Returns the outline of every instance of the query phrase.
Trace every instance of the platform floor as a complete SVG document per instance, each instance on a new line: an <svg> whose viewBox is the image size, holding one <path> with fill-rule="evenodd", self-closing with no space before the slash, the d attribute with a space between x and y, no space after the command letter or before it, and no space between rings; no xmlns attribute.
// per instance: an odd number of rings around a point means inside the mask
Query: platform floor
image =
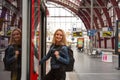
<svg viewBox="0 0 120 80"><path fill-rule="evenodd" d="M0 80L10 80L10 75L11 73L7 71L4 71L4 68L3 63L4 62L0 61Z"/></svg>
<svg viewBox="0 0 120 80"><path fill-rule="evenodd" d="M74 49L75 64L75 69L74 67L75 71L73 72L68 72L67 75L67 79L65 80L120 80L120 70L115 69L117 66L118 68L118 57L117 55L113 55L112 62L103 62L101 57L92 57L85 53L77 52L79 51L75 48L77 47L72 47L73 51Z"/></svg>
<svg viewBox="0 0 120 80"><path fill-rule="evenodd" d="M72 72L67 72L66 80L120 80L120 70L115 69L117 66L118 68L118 57L117 55L113 55L113 61L111 62L103 62L101 58L102 57L92 57L89 55L88 54L79 52L75 46L72 46L72 48L74 52L75 62L74 71ZM3 71L3 63L4 62L0 61L0 80L10 80L10 72ZM48 65L47 67L49 67Z"/></svg>

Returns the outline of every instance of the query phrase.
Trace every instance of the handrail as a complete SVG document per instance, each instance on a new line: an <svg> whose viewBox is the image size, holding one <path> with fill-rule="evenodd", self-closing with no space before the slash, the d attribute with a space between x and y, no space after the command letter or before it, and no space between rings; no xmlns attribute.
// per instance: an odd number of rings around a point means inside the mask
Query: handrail
<svg viewBox="0 0 120 80"><path fill-rule="evenodd" d="M115 52L115 49L109 49L99 48L102 52L103 51L108 52L106 51L111 52ZM99 49L97 48L92 48L96 50Z"/></svg>

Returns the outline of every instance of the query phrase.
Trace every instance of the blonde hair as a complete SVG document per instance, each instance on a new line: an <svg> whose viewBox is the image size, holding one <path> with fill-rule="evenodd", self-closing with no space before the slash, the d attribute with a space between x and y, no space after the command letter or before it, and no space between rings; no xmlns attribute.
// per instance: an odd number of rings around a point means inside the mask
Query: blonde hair
<svg viewBox="0 0 120 80"><path fill-rule="evenodd" d="M17 28L15 28L11 33L9 43L9 45L13 44L11 45L16 44L20 44L21 46L22 37L22 33L21 29ZM18 31L20 34L21 35L21 39L19 43L15 43L15 40L13 38L13 33L14 31Z"/></svg>
<svg viewBox="0 0 120 80"><path fill-rule="evenodd" d="M57 29L54 34L52 42L52 44L56 44L55 40L55 36L58 31L61 31L62 33L62 42L61 40L60 45L67 45L67 42L65 32L61 29Z"/></svg>

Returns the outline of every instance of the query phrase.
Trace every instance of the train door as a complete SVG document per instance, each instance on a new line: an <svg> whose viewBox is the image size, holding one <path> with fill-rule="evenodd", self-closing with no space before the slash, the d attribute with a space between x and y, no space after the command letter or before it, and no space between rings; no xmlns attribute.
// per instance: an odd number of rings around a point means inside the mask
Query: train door
<svg viewBox="0 0 120 80"><path fill-rule="evenodd" d="M22 1L23 7L22 5L23 9L22 12L23 16L22 14L23 20L23 28L22 32L23 36L22 41L22 54L23 52L22 59L22 79L20 80L40 80L41 76L43 76L45 73L45 65L39 66L39 61L41 58L41 57L45 55L46 51L46 25L45 27L46 23L46 18L45 14L46 16L45 8L46 8L44 4L43 5L43 0L41 3L41 0L24 0ZM43 53L45 54L42 54Z"/></svg>
<svg viewBox="0 0 120 80"><path fill-rule="evenodd" d="M41 39L42 37L41 41L41 45L42 47L41 48L41 53L42 51L41 55L41 59L45 54L46 56L46 7L42 2L41 5ZM45 75L46 71L46 65L45 62L42 66L41 64L41 78Z"/></svg>

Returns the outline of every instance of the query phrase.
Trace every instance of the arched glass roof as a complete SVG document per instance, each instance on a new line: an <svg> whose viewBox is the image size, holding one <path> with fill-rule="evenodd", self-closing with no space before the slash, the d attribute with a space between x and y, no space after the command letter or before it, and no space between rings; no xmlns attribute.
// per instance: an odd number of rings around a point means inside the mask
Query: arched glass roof
<svg viewBox="0 0 120 80"><path fill-rule="evenodd" d="M51 2L49 3L46 4L46 5L49 12L49 15L47 17L47 37L53 35L54 31L59 28L63 29L65 31L68 41L71 41L72 36L73 28L76 28L76 31L79 31L77 32L82 31L86 31L86 28L84 24L80 18L73 12L62 6ZM83 35L88 35L86 33L88 32L83 32Z"/></svg>
<svg viewBox="0 0 120 80"><path fill-rule="evenodd" d="M59 28L61 28L65 30L66 31L72 31L73 28L78 28L82 30L86 31L86 29L83 22L82 21L79 17L72 12L66 8L57 4L53 3L47 3L46 5L48 9L49 13L49 15L47 17L47 24L48 30L49 28L51 32L52 30L52 32Z"/></svg>

